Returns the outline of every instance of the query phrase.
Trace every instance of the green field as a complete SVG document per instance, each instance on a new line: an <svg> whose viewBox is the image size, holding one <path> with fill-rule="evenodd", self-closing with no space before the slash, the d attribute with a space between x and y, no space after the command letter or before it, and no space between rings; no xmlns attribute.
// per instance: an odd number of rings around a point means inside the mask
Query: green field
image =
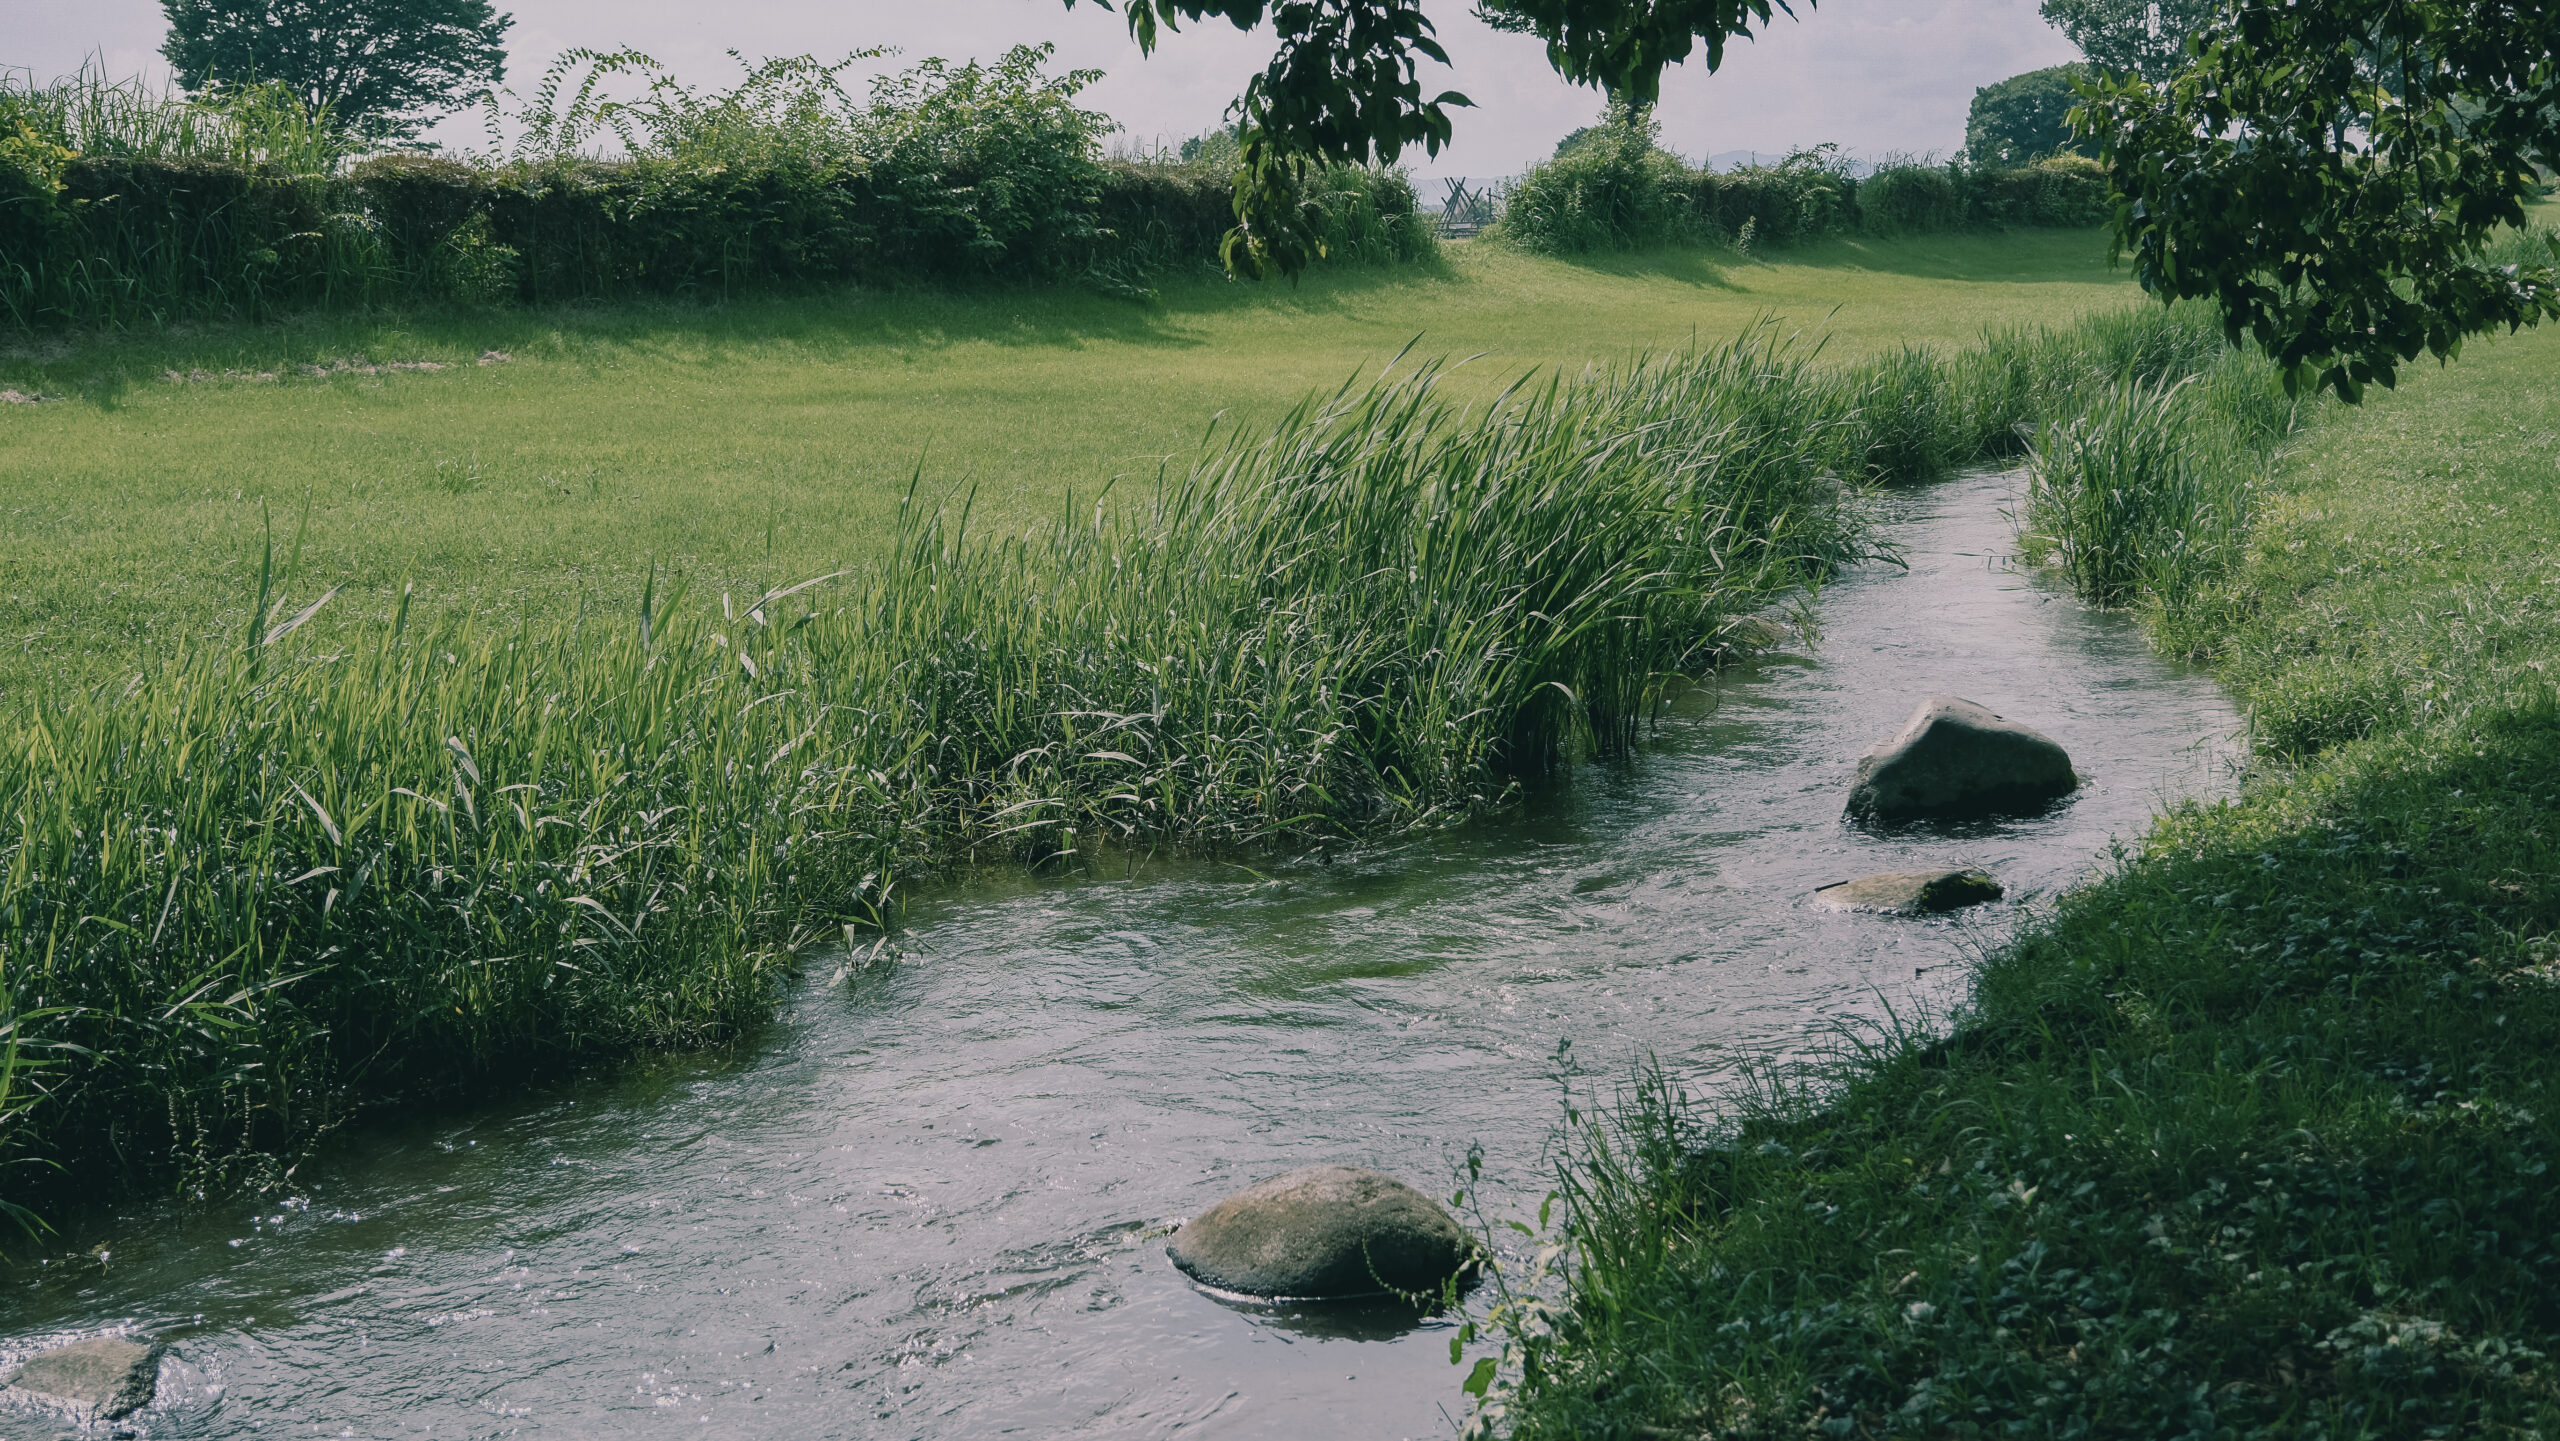
<svg viewBox="0 0 2560 1441"><path fill-rule="evenodd" d="M1199 281L1169 287L1153 306L1070 292L848 294L727 304L351 319L23 343L0 354L0 387L59 399L0 410L0 702L41 679L106 674L172 633L238 623L254 596L265 500L286 529L309 497L305 577L350 587L331 619L382 616L407 580L423 603L511 615L634 605L649 566L694 575L696 596L754 589L876 559L898 500L920 468L930 494L974 490L980 520L1011 528L1114 480L1145 485L1167 457L1184 464L1214 416L1259 425L1306 392L1384 367L1412 342L1418 355L1478 356L1459 381L1483 394L1526 369L1614 360L1638 349L1727 340L1762 314L1826 337L1829 356L1974 341L1986 327L2067 320L2128 296L2094 232L1828 242L1763 264L1696 252L1567 263L1461 244L1432 269L1322 273L1296 288ZM307 376L296 367L347 360L444 362L445 371Z"/></svg>

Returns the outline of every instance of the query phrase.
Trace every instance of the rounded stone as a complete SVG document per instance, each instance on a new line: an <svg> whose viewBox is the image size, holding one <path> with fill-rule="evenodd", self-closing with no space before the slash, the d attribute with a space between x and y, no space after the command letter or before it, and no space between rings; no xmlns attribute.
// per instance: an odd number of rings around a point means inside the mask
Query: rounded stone
<svg viewBox="0 0 2560 1441"><path fill-rule="evenodd" d="M1477 1249L1459 1225L1432 1199L1382 1172L1345 1165L1316 1165L1288 1172L1223 1199L1181 1226L1166 1249L1177 1266L1196 1281L1221 1290L1262 1297L1315 1299L1436 1291L1450 1278L1471 1279Z"/></svg>
<svg viewBox="0 0 2560 1441"><path fill-rule="evenodd" d="M2074 790L2079 784L2066 751L2050 738L1961 698L1934 695L1923 702L1897 734L1861 755L1846 809L1853 818L1864 821L1961 818L2032 811Z"/></svg>
<svg viewBox="0 0 2560 1441"><path fill-rule="evenodd" d="M94 1419L116 1419L148 1405L155 1395L161 1346L118 1336L100 1336L38 1353L1 1378L0 1384L30 1399Z"/></svg>
<svg viewBox="0 0 2560 1441"><path fill-rule="evenodd" d="M1942 913L2003 898L2005 891L1988 873L1975 869L1882 873L1816 888L1815 902L1838 909L1868 909L1904 914Z"/></svg>

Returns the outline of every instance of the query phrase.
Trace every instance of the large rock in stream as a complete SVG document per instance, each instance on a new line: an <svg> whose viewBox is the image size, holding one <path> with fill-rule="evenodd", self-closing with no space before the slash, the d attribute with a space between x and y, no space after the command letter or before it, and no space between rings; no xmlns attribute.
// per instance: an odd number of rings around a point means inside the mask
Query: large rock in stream
<svg viewBox="0 0 2560 1441"><path fill-rule="evenodd" d="M1192 1278L1217 1289L1269 1298L1318 1299L1436 1291L1452 1276L1471 1280L1477 1249L1459 1225L1431 1198L1378 1171L1343 1165L1316 1165L1288 1172L1221 1200L1179 1228L1166 1249L1177 1266Z"/></svg>
<svg viewBox="0 0 2560 1441"><path fill-rule="evenodd" d="M120 1336L100 1336L38 1353L0 1378L0 1384L11 1397L63 1410L84 1421L117 1419L149 1404L155 1394L162 1347Z"/></svg>
<svg viewBox="0 0 2560 1441"><path fill-rule="evenodd" d="M2078 781L2066 751L2050 738L1965 699L1935 695L1924 701L1897 734L1861 755L1847 807L1850 817L1863 821L1964 818L2034 811L2077 788Z"/></svg>

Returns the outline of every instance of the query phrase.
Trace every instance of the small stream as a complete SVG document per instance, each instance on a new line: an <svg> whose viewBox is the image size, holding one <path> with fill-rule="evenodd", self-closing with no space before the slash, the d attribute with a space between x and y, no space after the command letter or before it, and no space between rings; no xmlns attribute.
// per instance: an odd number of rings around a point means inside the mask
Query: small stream
<svg viewBox="0 0 2560 1441"><path fill-rule="evenodd" d="M94 1219L68 1237L109 1257L0 1272L0 1358L114 1324L139 1323L174 1340L159 1404L128 1423L141 1437L1389 1437L1449 1435L1463 1409L1445 1327L1232 1308L1191 1288L1163 1257L1163 1227L1253 1180L1316 1160L1373 1164L1444 1195L1470 1144L1483 1146L1496 1204L1533 1210L1559 1109L1558 1046L1602 1089L1648 1054L1707 1089L1742 1057L1816 1045L1843 1025L1942 1009L1961 994L1963 959L2017 914L2009 903L1934 922L1824 911L1806 903L1813 886L1880 870L1980 864L2025 898L2067 886L2167 800L2226 789L2239 718L2205 676L2155 658L2130 620L2091 613L2006 566L2013 476L1975 475L1888 496L1886 532L1910 567L1865 566L1821 595L1819 648L1735 672L1678 705L1641 757L1579 773L1502 823L1393 847L1264 865L1152 864L1125 875L985 880L915 904L904 959L834 983L816 966L759 1044L739 1055L683 1058L462 1113L370 1127L298 1177L289 1198ZM1965 695L2060 739L2090 784L2043 818L1877 838L1840 820L1852 760L1933 691ZM0 1410L0 1437L66 1435L62 1422Z"/></svg>

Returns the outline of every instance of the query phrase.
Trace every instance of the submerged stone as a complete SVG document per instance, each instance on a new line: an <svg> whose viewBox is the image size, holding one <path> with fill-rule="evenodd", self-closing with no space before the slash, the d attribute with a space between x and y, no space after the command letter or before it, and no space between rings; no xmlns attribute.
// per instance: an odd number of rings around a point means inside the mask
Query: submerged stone
<svg viewBox="0 0 2560 1441"><path fill-rule="evenodd" d="M39 1353L0 1379L0 1384L28 1399L61 1408L90 1419L116 1419L149 1404L155 1394L161 1347L118 1336L101 1336Z"/></svg>
<svg viewBox="0 0 2560 1441"><path fill-rule="evenodd" d="M1970 817L2032 811L2075 789L2078 783L2066 751L2050 738L1959 697L1935 696L1924 701L1897 734L1861 755L1847 808L1851 817L1864 821Z"/></svg>
<svg viewBox="0 0 2560 1441"><path fill-rule="evenodd" d="M2002 898L2005 893L1997 880L1979 869L1882 873L1818 888L1813 895L1817 903L1840 909L1869 909L1907 914L1943 913Z"/></svg>
<svg viewBox="0 0 2560 1441"><path fill-rule="evenodd" d="M1375 1170L1341 1165L1318 1165L1287 1172L1220 1201L1179 1228L1166 1249L1177 1266L1196 1280L1219 1289L1262 1297L1335 1298L1436 1290L1451 1277L1470 1277L1477 1249L1459 1226L1433 1199Z"/></svg>

